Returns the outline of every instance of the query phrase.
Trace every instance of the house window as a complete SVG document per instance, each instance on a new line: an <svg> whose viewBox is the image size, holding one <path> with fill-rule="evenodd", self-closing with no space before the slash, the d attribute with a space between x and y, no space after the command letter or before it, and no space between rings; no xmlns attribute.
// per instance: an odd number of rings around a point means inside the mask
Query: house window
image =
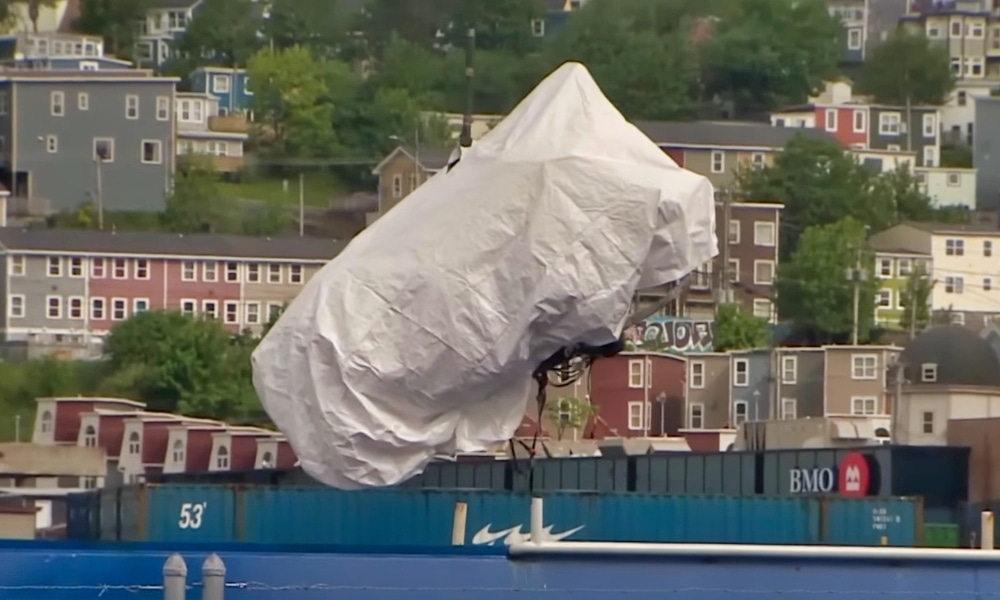
<svg viewBox="0 0 1000 600"><path fill-rule="evenodd" d="M158 96L156 99L156 119L160 121L168 121L170 117L170 98L165 96Z"/></svg>
<svg viewBox="0 0 1000 600"><path fill-rule="evenodd" d="M921 381L925 383L933 383L937 381L937 363L924 363L921 367Z"/></svg>
<svg viewBox="0 0 1000 600"><path fill-rule="evenodd" d="M47 410L43 412L41 419L41 433L47 433L52 432L53 426L53 415L51 411Z"/></svg>
<svg viewBox="0 0 1000 600"><path fill-rule="evenodd" d="M983 279L983 291L991 291L992 289L992 278L988 277L987 277Z"/></svg>
<svg viewBox="0 0 1000 600"><path fill-rule="evenodd" d="M218 318L218 301L214 300L204 300L202 303L202 308L203 314L205 318L214 320Z"/></svg>
<svg viewBox="0 0 1000 600"><path fill-rule="evenodd" d="M246 317L246 324L253 325L260 323L260 304L256 302L248 302L245 307Z"/></svg>
<svg viewBox="0 0 1000 600"><path fill-rule="evenodd" d="M960 239L947 239L945 244L946 248L946 255L951 256L964 256L964 240Z"/></svg>
<svg viewBox="0 0 1000 600"><path fill-rule="evenodd" d="M125 98L126 102L126 118L130 120L137 120L139 117L139 95L128 94Z"/></svg>
<svg viewBox="0 0 1000 600"><path fill-rule="evenodd" d="M168 21L168 29L175 31L186 29L187 19L187 13L183 10L172 10L167 13ZM217 88L216 91L222 91Z"/></svg>
<svg viewBox="0 0 1000 600"><path fill-rule="evenodd" d="M97 434L96 430L92 425L88 425L84 431L84 446L89 448L93 448L97 446Z"/></svg>
<svg viewBox="0 0 1000 600"><path fill-rule="evenodd" d="M84 275L84 270L83 259L78 257L73 257L68 260L69 266L69 276L75 278L82 278Z"/></svg>
<svg viewBox="0 0 1000 600"><path fill-rule="evenodd" d="M62 296L51 295L46 297L46 315L48 319L62 319Z"/></svg>
<svg viewBox="0 0 1000 600"><path fill-rule="evenodd" d="M212 86L214 92L223 93L230 93L230 79L228 75L221 74L217 74L212 77Z"/></svg>
<svg viewBox="0 0 1000 600"><path fill-rule="evenodd" d="M644 366L642 360L629 360L629 387L634 389L643 387L644 373Z"/></svg>
<svg viewBox="0 0 1000 600"><path fill-rule="evenodd" d="M134 262L134 273L135 279L142 280L148 280L150 277L148 260L144 259L136 259Z"/></svg>
<svg viewBox="0 0 1000 600"><path fill-rule="evenodd" d="M93 158L102 162L114 162L114 140L110 138L95 138L93 142L93 147L94 153Z"/></svg>
<svg viewBox="0 0 1000 600"><path fill-rule="evenodd" d="M296 284L301 284L303 281L303 269L301 265L291 265L289 268L289 283Z"/></svg>
<svg viewBox="0 0 1000 600"><path fill-rule="evenodd" d="M226 274L225 276L226 282L234 283L235 282L239 282L239 264L234 262L227 262L226 265Z"/></svg>
<svg viewBox="0 0 1000 600"><path fill-rule="evenodd" d="M741 228L740 221L736 220L730 220L728 226L728 240L730 245L736 245L740 243L741 239Z"/></svg>
<svg viewBox="0 0 1000 600"><path fill-rule="evenodd" d="M982 77L984 73L984 60L980 57L976 57L972 58L967 58L964 63L965 69L965 76L970 77Z"/></svg>
<svg viewBox="0 0 1000 600"><path fill-rule="evenodd" d="M873 397L852 397L851 412L852 415L873 415L877 414L877 400Z"/></svg>
<svg viewBox="0 0 1000 600"><path fill-rule="evenodd" d="M143 140L141 144L141 162L144 164L162 164L162 141L158 140Z"/></svg>
<svg viewBox="0 0 1000 600"><path fill-rule="evenodd" d="M52 116L64 116L65 112L65 94L61 91L54 91L50 93L50 111Z"/></svg>
<svg viewBox="0 0 1000 600"><path fill-rule="evenodd" d="M744 423L748 420L748 402L740 400L734 402L733 407L734 411L733 426L736 427Z"/></svg>
<svg viewBox="0 0 1000 600"><path fill-rule="evenodd" d="M643 402L628 402L629 420L629 429L635 431L639 431L643 430L644 412Z"/></svg>
<svg viewBox="0 0 1000 600"><path fill-rule="evenodd" d="M57 153L59 146L58 137L54 135L48 135L45 139L47 153Z"/></svg>
<svg viewBox="0 0 1000 600"><path fill-rule="evenodd" d="M864 133L866 130L866 112L863 110L854 110L853 115L853 129L855 133Z"/></svg>
<svg viewBox="0 0 1000 600"><path fill-rule="evenodd" d="M922 430L924 434L934 434L934 413L929 411L922 412Z"/></svg>
<svg viewBox="0 0 1000 600"><path fill-rule="evenodd" d="M23 318L25 314L25 296L22 294L14 294L9 296L9 306L8 313L11 318Z"/></svg>
<svg viewBox="0 0 1000 600"><path fill-rule="evenodd" d="M145 298L137 298L133 300L133 314L137 314L149 311L149 300Z"/></svg>
<svg viewBox="0 0 1000 600"><path fill-rule="evenodd" d="M947 173L947 185L950 187L961 187L961 179L959 174L955 173Z"/></svg>
<svg viewBox="0 0 1000 600"><path fill-rule="evenodd" d="M58 277L62 276L62 259L59 257L49 257L47 263L47 275L50 277Z"/></svg>
<svg viewBox="0 0 1000 600"><path fill-rule="evenodd" d="M973 39L982 39L984 36L984 26L980 23L972 23L970 26L969 37Z"/></svg>
<svg viewBox="0 0 1000 600"><path fill-rule="evenodd" d="M964 313L959 312L951 314L951 323L957 325L965 325L965 317Z"/></svg>
<svg viewBox="0 0 1000 600"><path fill-rule="evenodd" d="M856 354L852 356L852 379L857 380L876 380L878 377L878 359L877 355L869 354Z"/></svg>
<svg viewBox="0 0 1000 600"><path fill-rule="evenodd" d="M267 304L268 318L270 321L274 321L278 319L283 312L284 306L280 303L274 303L270 302Z"/></svg>
<svg viewBox="0 0 1000 600"><path fill-rule="evenodd" d="M898 272L899 276L904 277L909 276L912 271L912 264L910 259L902 258L898 260Z"/></svg>
<svg viewBox="0 0 1000 600"><path fill-rule="evenodd" d="M711 151L711 173L723 173L725 170L725 154L721 151Z"/></svg>
<svg viewBox="0 0 1000 600"><path fill-rule="evenodd" d="M78 104L78 110L83 111L89 111L89 94L85 92L81 92L77 94Z"/></svg>
<svg viewBox="0 0 1000 600"><path fill-rule="evenodd" d="M877 306L880 308L892 308L892 291L889 289L881 289L877 294Z"/></svg>
<svg viewBox="0 0 1000 600"><path fill-rule="evenodd" d="M84 318L84 298L79 296L73 296L68 299L68 318L78 320Z"/></svg>
<svg viewBox="0 0 1000 600"><path fill-rule="evenodd" d="M196 261L183 261L182 266L182 281L196 281Z"/></svg>
<svg viewBox="0 0 1000 600"><path fill-rule="evenodd" d="M771 222L755 222L755 245L769 247L774 247L776 243L776 232L775 223Z"/></svg>
<svg viewBox="0 0 1000 600"><path fill-rule="evenodd" d="M962 37L963 29L961 21L951 21L951 37Z"/></svg>
<svg viewBox="0 0 1000 600"><path fill-rule="evenodd" d="M967 92L963 90L957 92L956 98L956 102L958 106L966 106L967 102Z"/></svg>
<svg viewBox="0 0 1000 600"><path fill-rule="evenodd" d="M952 294L960 294L964 293L964 277L948 276L945 279L945 293Z"/></svg>
<svg viewBox="0 0 1000 600"><path fill-rule="evenodd" d="M752 167L758 169L762 168L766 166L765 159L765 154L760 152L755 152L751 154L751 163Z"/></svg>
<svg viewBox="0 0 1000 600"><path fill-rule="evenodd" d="M213 261L207 261L202 264L202 273L203 281L208 282L216 282L218 278L217 269L218 263Z"/></svg>
<svg viewBox="0 0 1000 600"><path fill-rule="evenodd" d="M123 298L112 298L112 312L111 317L113 321L123 321L128 317L127 304L127 300Z"/></svg>
<svg viewBox="0 0 1000 600"><path fill-rule="evenodd" d="M838 114L836 109L827 109L825 112L825 128L827 131L836 132L838 128L837 118Z"/></svg>
<svg viewBox="0 0 1000 600"><path fill-rule="evenodd" d="M92 258L90 262L91 272L91 278L97 279L101 279L105 277L105 258Z"/></svg>
<svg viewBox="0 0 1000 600"><path fill-rule="evenodd" d="M893 273L893 260L889 258L884 258L879 260L879 272L881 276L886 277L892 277Z"/></svg>
<svg viewBox="0 0 1000 600"><path fill-rule="evenodd" d="M797 380L797 357L793 356L782 357L782 383L787 384L796 384Z"/></svg>
<svg viewBox="0 0 1000 600"><path fill-rule="evenodd" d="M275 284L280 284L282 281L282 272L280 264L269 264L268 267L268 283Z"/></svg>
<svg viewBox="0 0 1000 600"><path fill-rule="evenodd" d="M112 264L113 266L113 270L112 275L113 279L126 279L128 275L127 263L127 259L114 259Z"/></svg>
<svg viewBox="0 0 1000 600"><path fill-rule="evenodd" d="M392 182L392 197L395 199L401 198L403 195L403 180L402 175L397 174L393 175Z"/></svg>
<svg viewBox="0 0 1000 600"><path fill-rule="evenodd" d="M225 301L225 312L224 319L226 324L237 324L239 321L239 303L234 301Z"/></svg>
<svg viewBox="0 0 1000 600"><path fill-rule="evenodd" d="M731 282L740 282L740 263L739 259L730 259L729 264L729 277Z"/></svg>
<svg viewBox="0 0 1000 600"><path fill-rule="evenodd" d="M923 166L928 167L934 167L936 163L937 153L937 148L933 145L928 145L923 148Z"/></svg>
<svg viewBox="0 0 1000 600"><path fill-rule="evenodd" d="M775 268L774 261L768 260L754 260L754 284L769 285L773 284L774 278L774 270Z"/></svg>
<svg viewBox="0 0 1000 600"><path fill-rule="evenodd" d="M221 446L218 448L216 465L217 469L226 470L230 468L229 454L228 450L225 446Z"/></svg>
<svg viewBox="0 0 1000 600"><path fill-rule="evenodd" d="M936 114L926 114L922 116L922 125L924 137L935 138L937 133L936 118Z"/></svg>
<svg viewBox="0 0 1000 600"><path fill-rule="evenodd" d="M689 429L700 429L704 428L704 404L700 403L691 403L689 410Z"/></svg>
<svg viewBox="0 0 1000 600"><path fill-rule="evenodd" d="M746 359L735 359L733 362L733 384L736 386L744 387L748 385L749 381L749 361Z"/></svg>
<svg viewBox="0 0 1000 600"><path fill-rule="evenodd" d="M701 361L695 361L690 363L690 387L692 388L699 389L704 388L705 367L705 363Z"/></svg>
<svg viewBox="0 0 1000 600"><path fill-rule="evenodd" d="M983 257L992 257L992 240L983 240Z"/></svg>
<svg viewBox="0 0 1000 600"><path fill-rule="evenodd" d="M174 463L185 463L185 450L184 443L180 440L175 440L175 441L172 447L172 459Z"/></svg>
<svg viewBox="0 0 1000 600"><path fill-rule="evenodd" d="M531 29L533 37L544 37L545 33L545 21L542 19L531 19Z"/></svg>
<svg viewBox="0 0 1000 600"><path fill-rule="evenodd" d="M132 432L128 439L128 453L132 455L136 455L140 454L141 448L140 435L136 432Z"/></svg>
<svg viewBox="0 0 1000 600"><path fill-rule="evenodd" d="M246 265L246 281L249 283L260 283L260 265L256 263L251 263Z"/></svg>
<svg viewBox="0 0 1000 600"><path fill-rule="evenodd" d="M888 112L879 114L879 135L899 135L901 119L900 113L894 112Z"/></svg>
<svg viewBox="0 0 1000 600"><path fill-rule="evenodd" d="M25 256L11 256L9 264L10 266L10 274L13 276L23 276L25 273Z"/></svg>
<svg viewBox="0 0 1000 600"><path fill-rule="evenodd" d="M105 298L91 298L91 304L90 315L91 319L99 321L105 319Z"/></svg>
<svg viewBox="0 0 1000 600"><path fill-rule="evenodd" d="M196 316L197 309L197 305L195 300L191 299L185 299L181 301L181 310L182 314L192 317Z"/></svg>
<svg viewBox="0 0 1000 600"><path fill-rule="evenodd" d="M754 298L753 303L753 313L755 317L766 319L769 321L773 319L773 306L771 300L764 298Z"/></svg>
<svg viewBox="0 0 1000 600"><path fill-rule="evenodd" d="M853 28L848 31L848 40L847 42L849 50L860 50L862 47L862 30L857 28Z"/></svg>
<svg viewBox="0 0 1000 600"><path fill-rule="evenodd" d="M782 398L781 405L781 411L780 418L784 420L793 420L797 418L797 400L790 398Z"/></svg>

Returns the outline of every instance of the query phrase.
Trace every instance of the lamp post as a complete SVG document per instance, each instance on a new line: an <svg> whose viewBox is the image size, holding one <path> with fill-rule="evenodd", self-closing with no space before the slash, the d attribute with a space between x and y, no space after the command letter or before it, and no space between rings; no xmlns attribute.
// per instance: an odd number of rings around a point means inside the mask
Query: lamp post
<svg viewBox="0 0 1000 600"><path fill-rule="evenodd" d="M414 127L414 164L414 190L422 184L422 168L420 162L420 136L419 117ZM407 141L404 137L397 135L392 135L388 138L406 146Z"/></svg>

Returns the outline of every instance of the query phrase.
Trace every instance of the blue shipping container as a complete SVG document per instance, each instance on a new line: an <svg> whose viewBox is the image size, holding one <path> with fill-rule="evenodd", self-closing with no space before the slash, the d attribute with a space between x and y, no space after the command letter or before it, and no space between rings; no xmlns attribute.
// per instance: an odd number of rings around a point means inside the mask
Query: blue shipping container
<svg viewBox="0 0 1000 600"><path fill-rule="evenodd" d="M864 499L856 500L829 498L826 502L825 529L822 542L832 545L871 545L916 546L922 539L922 518L920 502L909 499Z"/></svg>

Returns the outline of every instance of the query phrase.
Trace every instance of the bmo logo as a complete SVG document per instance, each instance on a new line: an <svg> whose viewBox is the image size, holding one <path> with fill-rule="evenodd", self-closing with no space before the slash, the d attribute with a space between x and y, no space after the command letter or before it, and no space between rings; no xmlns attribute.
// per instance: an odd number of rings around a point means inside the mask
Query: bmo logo
<svg viewBox="0 0 1000 600"><path fill-rule="evenodd" d="M873 488L874 477L872 465L869 461L868 457L860 453L851 453L845 457L837 468L791 469L790 474L789 492L793 494L814 494L818 493L827 494L837 492L842 496L851 497L861 497L869 495Z"/></svg>

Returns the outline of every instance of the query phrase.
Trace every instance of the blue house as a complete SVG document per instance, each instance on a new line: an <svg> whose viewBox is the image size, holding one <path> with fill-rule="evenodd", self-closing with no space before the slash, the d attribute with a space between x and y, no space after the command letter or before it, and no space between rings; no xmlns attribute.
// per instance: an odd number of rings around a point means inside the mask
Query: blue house
<svg viewBox="0 0 1000 600"><path fill-rule="evenodd" d="M249 79L244 69L240 69L217 67L200 67L193 72L189 78L193 92L209 94L219 99L219 115L236 114L243 114L250 115L253 93L249 86Z"/></svg>
<svg viewBox="0 0 1000 600"><path fill-rule="evenodd" d="M57 70L61 71L74 70L94 71L101 70L125 70L133 68L133 64L128 61L104 55L103 40L99 37L76 34L47 32L49 33L22 33L11 35L0 36L0 66L9 68L33 70Z"/></svg>
<svg viewBox="0 0 1000 600"><path fill-rule="evenodd" d="M136 48L136 58L142 67L161 67L173 54L173 45L183 34L203 0L151 0L145 17L138 22L138 40Z"/></svg>

